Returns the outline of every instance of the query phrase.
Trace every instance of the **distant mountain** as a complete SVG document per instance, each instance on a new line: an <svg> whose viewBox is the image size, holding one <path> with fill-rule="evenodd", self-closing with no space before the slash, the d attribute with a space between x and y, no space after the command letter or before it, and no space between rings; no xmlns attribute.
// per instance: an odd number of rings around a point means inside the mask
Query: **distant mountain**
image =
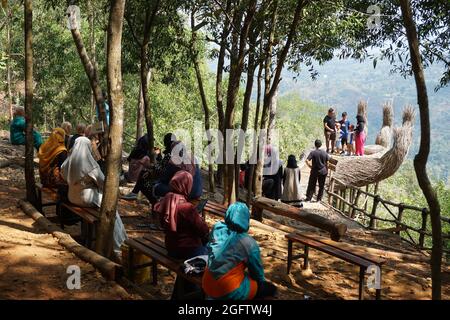
<svg viewBox="0 0 450 320"><path fill-rule="evenodd" d="M415 85L413 77L405 79L400 75L390 73L391 66L386 62L379 61L375 69L371 61L360 63L356 61L335 59L315 69L320 73L318 77L314 82L306 71L294 79L295 75L287 71L284 73L280 88L280 96L296 94L303 100L310 100L323 105L336 107L339 114L344 111L348 112L351 121L355 120L357 104L360 99L368 100L368 113L369 131L368 144L373 144L382 123L382 104L386 101L393 101L395 118L395 123L400 126L402 110L405 105L410 104L417 109L417 119L413 145L408 156L412 158L419 148L420 131L418 119L418 110ZM446 147L450 136L450 87L444 87L437 92L433 91L441 79L442 69L438 66L434 66L426 70L426 76L431 113L432 141L430 159L430 168L435 178L448 181L450 174L450 153Z"/></svg>

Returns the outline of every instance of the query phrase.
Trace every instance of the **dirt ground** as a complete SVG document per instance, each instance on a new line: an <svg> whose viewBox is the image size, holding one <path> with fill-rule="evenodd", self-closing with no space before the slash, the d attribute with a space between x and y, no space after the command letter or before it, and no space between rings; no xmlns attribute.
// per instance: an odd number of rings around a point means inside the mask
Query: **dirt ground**
<svg viewBox="0 0 450 320"><path fill-rule="evenodd" d="M52 236L43 232L16 206L17 200L25 196L23 167L12 165L0 170L0 299L138 299L142 298L132 290L126 290L114 282L108 282L90 265L82 261L59 245ZM310 251L310 270L302 273L300 261L294 261L290 275L286 275L287 253L287 242L281 229L273 232L253 226L249 232L260 244L267 279L275 283L278 288L278 299L357 299L358 287L358 268L345 262L314 250ZM388 259L382 275L382 299L430 299L431 295L430 265L421 260L422 254L393 234L365 230L356 223L316 203L306 205L306 210L346 223L349 229L343 241L364 247L379 249L380 254ZM149 230L141 224L158 223L153 218L145 201L137 201L129 202L120 200L119 210L130 237L140 236L146 233L163 239L163 232ZM159 266L159 281L157 286L145 284L139 286L148 293L144 298L159 299L169 299L175 278L175 274ZM68 276L66 271L69 265L78 265L81 270L81 290L68 290L66 284ZM291 219L272 215L265 213L268 225L272 221L304 231L319 231ZM450 299L450 269L447 263L443 270L443 299ZM15 156L15 150L4 151L7 146L0 141L0 161ZM79 225L67 229L75 238L79 233ZM221 218L208 215L207 222L211 226ZM366 290L365 299L374 299L374 293ZM51 220L54 213L51 208L47 213ZM121 187L121 193L126 193L129 189ZM402 258L397 257L402 253L409 254ZM302 252L297 247L294 254ZM221 197L216 194L212 198Z"/></svg>

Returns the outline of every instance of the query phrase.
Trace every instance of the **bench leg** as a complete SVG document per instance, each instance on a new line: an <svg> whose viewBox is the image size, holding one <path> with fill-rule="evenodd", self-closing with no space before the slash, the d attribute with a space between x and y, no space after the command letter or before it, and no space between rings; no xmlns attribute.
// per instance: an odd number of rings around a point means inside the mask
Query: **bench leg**
<svg viewBox="0 0 450 320"><path fill-rule="evenodd" d="M309 268L309 247L306 245L305 244L304 251L304 262L303 269L306 270Z"/></svg>
<svg viewBox="0 0 450 320"><path fill-rule="evenodd" d="M37 200L37 204L36 204L38 212L41 212L39 213L43 214L42 195L42 190L40 188L36 188Z"/></svg>
<svg viewBox="0 0 450 320"><path fill-rule="evenodd" d="M376 289L376 300L381 300L381 285L382 281L381 278L382 280L381 267L380 269L380 289Z"/></svg>
<svg viewBox="0 0 450 320"><path fill-rule="evenodd" d="M152 283L153 285L157 285L157 261L154 259L152 259Z"/></svg>
<svg viewBox="0 0 450 320"><path fill-rule="evenodd" d="M60 222L60 226L63 231L65 227L64 222L62 218L62 208L60 203L59 202L56 206L56 210L57 216Z"/></svg>
<svg viewBox="0 0 450 320"><path fill-rule="evenodd" d="M93 225L88 223L87 224L87 232L86 247L90 249L92 246L93 230Z"/></svg>
<svg viewBox="0 0 450 320"><path fill-rule="evenodd" d="M288 251L287 270L287 274L290 274L290 271L292 263L292 254L293 244L291 240L288 240Z"/></svg>
<svg viewBox="0 0 450 320"><path fill-rule="evenodd" d="M129 247L128 256L128 276L131 282L132 280L133 282L134 274L134 249L131 247Z"/></svg>
<svg viewBox="0 0 450 320"><path fill-rule="evenodd" d="M358 296L359 300L363 300L364 298L364 283L365 271L366 271L364 267L360 267L359 278L359 294Z"/></svg>

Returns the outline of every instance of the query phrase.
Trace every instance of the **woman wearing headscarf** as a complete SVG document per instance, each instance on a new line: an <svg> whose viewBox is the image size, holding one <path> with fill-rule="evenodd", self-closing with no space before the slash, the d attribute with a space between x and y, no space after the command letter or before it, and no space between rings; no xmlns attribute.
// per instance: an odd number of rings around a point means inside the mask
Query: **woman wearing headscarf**
<svg viewBox="0 0 450 320"><path fill-rule="evenodd" d="M206 252L203 246L207 242L208 238L209 229L207 225L203 220L193 204L189 202L188 197L191 191L193 183L193 177L188 171L179 171L174 176L169 183L171 191L166 194L154 207L154 211L160 215L161 220L161 224L165 231L165 244L170 256L181 259L186 259Z"/></svg>
<svg viewBox="0 0 450 320"><path fill-rule="evenodd" d="M264 271L260 255L260 250L256 241L248 234L250 215L248 208L244 203L236 202L229 207L225 216L225 222L220 222L214 225L210 235L210 240L208 244L208 264L203 276L202 285L204 292L210 299L233 300L244 300L257 299L274 295L276 291L276 287L265 280Z"/></svg>
<svg viewBox="0 0 450 320"><path fill-rule="evenodd" d="M26 126L25 115L25 111L24 107L18 106L14 108L13 119L11 122L10 127L10 141L12 145L25 145L26 139L25 134ZM40 133L34 130L33 131L33 136L34 146L38 151L42 143L42 137Z"/></svg>
<svg viewBox="0 0 450 320"><path fill-rule="evenodd" d="M188 197L191 191L193 180L192 175L186 171L178 171L173 177L170 182L170 190L154 207L154 211L159 214L162 226L165 232L165 245L169 255L177 259L181 259L185 260L200 255L205 255L207 252L205 245L208 240L209 229L207 224L206 224L193 204L188 201ZM190 285L181 279L177 278L172 297L174 299L183 298L176 295L182 290L185 294L197 290L195 286Z"/></svg>
<svg viewBox="0 0 450 320"><path fill-rule="evenodd" d="M283 193L281 198L282 202L289 203L295 206L301 206L301 197L300 184L301 174L300 169L297 164L297 161L295 155L289 155L288 160L287 166L284 171L283 180L284 181L283 188Z"/></svg>
<svg viewBox="0 0 450 320"><path fill-rule="evenodd" d="M55 128L47 140L41 145L38 153L39 161L39 171L41 183L45 186L50 187L56 187L65 184L60 172L62 164L63 164L67 157L68 152L65 146L65 131L61 128Z"/></svg>
<svg viewBox="0 0 450 320"><path fill-rule="evenodd" d="M150 165L148 133L138 140L137 144L134 148L130 154L128 158L129 164L129 172L125 173L125 177L128 182L136 182L138 179L141 172L144 168L148 168Z"/></svg>
<svg viewBox="0 0 450 320"><path fill-rule="evenodd" d="M162 176L166 169L170 161L171 157L172 144L175 139L175 135L171 133L167 133L164 137L163 141L165 149L164 150L162 159L159 159L154 166L151 166L142 170L132 191L128 194L121 197L126 200L136 200L139 192L141 192L154 204L154 198L153 193L155 184L156 184L158 179Z"/></svg>
<svg viewBox="0 0 450 320"><path fill-rule="evenodd" d="M68 185L68 200L75 205L82 207L100 207L102 199L102 191L105 178L101 170L99 165L92 156L92 150L91 141L85 137L79 137L75 142L70 154L62 166L62 174ZM125 229L119 214L116 211L116 216L113 237L113 249L116 254L120 256L120 247L127 237Z"/></svg>
<svg viewBox="0 0 450 320"><path fill-rule="evenodd" d="M363 116L359 115L356 116L357 122L357 124L354 131L355 133L355 155L358 156L363 156L364 154L364 146L366 138L365 131L365 121Z"/></svg>
<svg viewBox="0 0 450 320"><path fill-rule="evenodd" d="M65 131L65 143L66 149L69 149L70 139L71 137L72 125L70 122L66 121L65 121L61 124L61 128Z"/></svg>
<svg viewBox="0 0 450 320"><path fill-rule="evenodd" d="M276 200L280 199L282 195L282 186L283 168L282 163L279 157L278 151L271 145L267 145L265 148L265 155L263 173L263 185L262 187L264 196L271 199Z"/></svg>
<svg viewBox="0 0 450 320"><path fill-rule="evenodd" d="M161 197L171 190L169 183L173 176L179 171L184 171L190 173L193 178L193 184L189 195L189 199L198 199L201 197L203 189L200 166L196 163L195 159L187 150L186 146L181 141L176 141L171 144L172 155L168 165L155 186L154 193L155 197Z"/></svg>

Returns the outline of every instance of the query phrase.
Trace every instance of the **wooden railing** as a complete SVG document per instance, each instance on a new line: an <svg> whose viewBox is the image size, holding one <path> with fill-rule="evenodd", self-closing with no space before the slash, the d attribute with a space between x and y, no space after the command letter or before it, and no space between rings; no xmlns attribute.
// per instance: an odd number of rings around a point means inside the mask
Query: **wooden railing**
<svg viewBox="0 0 450 320"><path fill-rule="evenodd" d="M431 233L429 229L429 208L422 208L402 203L393 202L382 198L377 192L378 186L374 186L374 193L370 192L368 187L364 189L345 184L331 176L329 182L327 190L328 194L328 204L350 218L356 220L368 229L388 231L399 235L405 240L421 250L432 250L427 244L431 244ZM420 226L413 226L404 220L407 212L413 214L420 214ZM448 256L450 253L450 234L443 233L444 251ZM445 217L441 217L443 225L450 224L450 219ZM388 228L380 228L381 225Z"/></svg>

